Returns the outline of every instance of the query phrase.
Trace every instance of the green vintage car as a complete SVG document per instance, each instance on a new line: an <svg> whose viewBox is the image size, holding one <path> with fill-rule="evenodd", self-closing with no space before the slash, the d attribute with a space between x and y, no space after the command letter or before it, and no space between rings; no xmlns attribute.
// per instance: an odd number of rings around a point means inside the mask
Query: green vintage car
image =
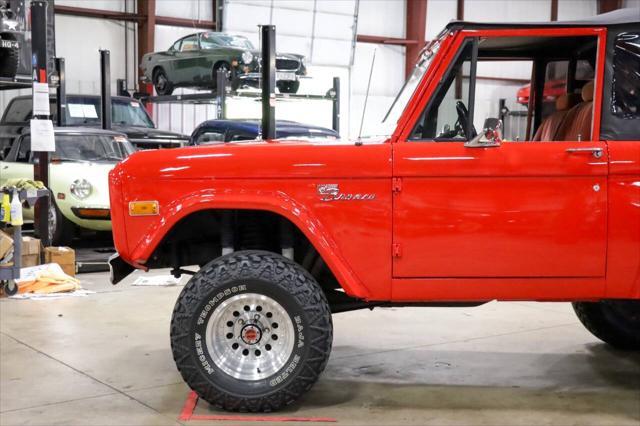
<svg viewBox="0 0 640 426"><path fill-rule="evenodd" d="M108 173L120 161L124 159L135 150L124 134L106 130L68 127L55 129L56 151L51 153L51 162L49 172L49 188L52 193L53 201L49 215L49 236L53 245L68 245L78 230L111 231L108 180ZM31 151L30 134L26 133L16 140L5 159L0 162L0 188L7 180L16 178L33 179L34 169L34 156ZM26 221L33 221L33 209L24 209L23 213Z"/></svg>
<svg viewBox="0 0 640 426"><path fill-rule="evenodd" d="M258 87L260 78L260 53L246 37L219 32L201 32L184 37L176 41L167 51L148 53L143 56L140 66L142 72L140 80L144 83L153 83L158 95L170 95L176 87L189 87L205 89L215 89L217 81L217 71L221 69L226 72L233 89L244 87ZM278 53L276 57L276 86L281 93L297 93L300 83L299 78L307 74L304 55Z"/></svg>

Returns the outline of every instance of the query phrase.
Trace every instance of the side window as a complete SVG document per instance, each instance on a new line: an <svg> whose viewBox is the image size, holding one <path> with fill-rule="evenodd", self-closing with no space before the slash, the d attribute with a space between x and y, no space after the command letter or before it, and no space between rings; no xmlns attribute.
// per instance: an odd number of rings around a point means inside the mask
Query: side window
<svg viewBox="0 0 640 426"><path fill-rule="evenodd" d="M16 157L16 162L25 163L29 162L31 153L30 146L30 137L25 137L20 141L20 145Z"/></svg>
<svg viewBox="0 0 640 426"><path fill-rule="evenodd" d="M9 105L6 112L3 118L3 123L22 123L26 122L31 118L32 112L32 101L31 96L27 98L17 98L12 101Z"/></svg>
<svg viewBox="0 0 640 426"><path fill-rule="evenodd" d="M181 50L183 52L199 50L198 43L198 39L197 35L195 35L182 39Z"/></svg>
<svg viewBox="0 0 640 426"><path fill-rule="evenodd" d="M224 132L208 131L203 132L205 133L200 134L197 138L195 143L198 145L205 144L209 144L219 142L224 142Z"/></svg>
<svg viewBox="0 0 640 426"><path fill-rule="evenodd" d="M613 68L612 93L611 100L611 112L616 116L627 119L635 119L640 118L640 73L637 71L640 70L640 32L626 32L617 36L614 43Z"/></svg>
<svg viewBox="0 0 640 426"><path fill-rule="evenodd" d="M241 132L235 131L237 132L232 133L230 139L228 140L233 141L254 140L257 136L252 134Z"/></svg>
<svg viewBox="0 0 640 426"><path fill-rule="evenodd" d="M461 50L452 67L448 69L434 96L428 104L421 118L413 131L410 139L415 141L420 140L451 141L464 141L472 138L467 136L468 126L471 122L472 118L469 114L468 106L470 102L470 85L472 72L472 58L475 46L475 42L469 41Z"/></svg>
<svg viewBox="0 0 640 426"><path fill-rule="evenodd" d="M182 39L181 39L177 41L168 49L171 51L180 51L180 47L181 45Z"/></svg>

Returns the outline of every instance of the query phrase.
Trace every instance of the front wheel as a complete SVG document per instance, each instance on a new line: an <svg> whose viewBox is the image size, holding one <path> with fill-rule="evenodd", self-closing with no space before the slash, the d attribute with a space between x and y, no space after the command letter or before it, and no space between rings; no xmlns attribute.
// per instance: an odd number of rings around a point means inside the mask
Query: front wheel
<svg viewBox="0 0 640 426"><path fill-rule="evenodd" d="M48 231L50 243L54 246L68 246L72 241L75 234L75 225L64 216L52 200L50 203L48 215Z"/></svg>
<svg viewBox="0 0 640 426"><path fill-rule="evenodd" d="M332 323L330 311L325 295L313 277L297 264L279 255L262 251L240 251L217 259L207 264L191 278L178 298L171 322L171 345L177 366L185 381L202 398L217 407L231 411L267 412L279 409L292 403L311 388L326 365L331 350L332 338Z"/></svg>
<svg viewBox="0 0 640 426"><path fill-rule="evenodd" d="M153 79L153 83L156 90L157 94L161 96L166 95L172 95L174 88L173 83L169 80L164 70L160 68L154 72Z"/></svg>
<svg viewBox="0 0 640 426"><path fill-rule="evenodd" d="M605 342L619 349L636 350L640 350L640 301L628 300L609 300L611 301L589 302L579 302L573 303L573 307L581 323L594 335Z"/></svg>

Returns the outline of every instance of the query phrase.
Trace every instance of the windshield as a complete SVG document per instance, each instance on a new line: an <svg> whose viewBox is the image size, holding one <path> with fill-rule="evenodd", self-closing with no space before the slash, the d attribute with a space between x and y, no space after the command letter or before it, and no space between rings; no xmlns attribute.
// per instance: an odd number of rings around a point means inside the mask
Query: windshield
<svg viewBox="0 0 640 426"><path fill-rule="evenodd" d="M255 50L255 48L252 44L246 37L216 33L205 33L207 32L201 34L201 49L213 49L221 47L234 47L251 50Z"/></svg>
<svg viewBox="0 0 640 426"><path fill-rule="evenodd" d="M90 124L100 125L101 121L100 114L101 111L100 98L96 97L75 97L68 97L67 106L66 125L71 126ZM133 126L149 128L154 128L154 125L141 104L137 100L121 99L112 99L112 123L116 125Z"/></svg>
<svg viewBox="0 0 640 426"><path fill-rule="evenodd" d="M431 63L434 56L437 52L446 33L444 31L441 35L427 45L423 50L418 61L411 74L407 79L382 121L376 126L366 132L368 137L383 136L390 136L395 130L397 123L408 103Z"/></svg>
<svg viewBox="0 0 640 426"><path fill-rule="evenodd" d="M121 136L91 135L66 135L56 134L55 138L56 150L51 156L51 161L81 161L104 162L117 162L123 160L136 150L125 137ZM27 137L24 142L30 143Z"/></svg>

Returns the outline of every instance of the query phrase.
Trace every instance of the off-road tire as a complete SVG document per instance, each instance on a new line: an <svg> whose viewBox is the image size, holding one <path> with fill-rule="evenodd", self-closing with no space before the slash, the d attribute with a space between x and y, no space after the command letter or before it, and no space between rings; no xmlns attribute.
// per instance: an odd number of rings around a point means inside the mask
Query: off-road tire
<svg viewBox="0 0 640 426"><path fill-rule="evenodd" d="M19 64L19 49L11 48L2 48L0 51L0 77L9 78L13 78L16 76Z"/></svg>
<svg viewBox="0 0 640 426"><path fill-rule="evenodd" d="M312 387L327 364L332 344L332 322L330 310L324 293L311 275L296 263L274 253L263 251L239 251L216 259L202 267L187 283L176 302L171 323L171 346L177 367L185 381L200 397L216 407L229 411L250 412L267 412L277 410L294 402ZM280 304L293 322L295 332L293 350L282 368L263 380L250 381L237 379L226 373L216 365L207 347L209 337L205 331L208 321L218 309L223 309L224 302L244 293L268 296Z"/></svg>
<svg viewBox="0 0 640 426"><path fill-rule="evenodd" d="M167 95L167 96L172 94L174 89L174 85L168 78L165 71L161 68L157 68L153 73L153 84L156 91L158 95L162 96ZM167 83L163 86L161 86L159 80L163 77Z"/></svg>
<svg viewBox="0 0 640 426"><path fill-rule="evenodd" d="M581 302L577 302L573 303L573 307L580 321L594 336L616 348L627 350L640 350L640 301L624 301Z"/></svg>
<svg viewBox="0 0 640 426"><path fill-rule="evenodd" d="M298 92L300 84L300 81L280 81L275 84L280 92L280 93L287 94L294 94Z"/></svg>

